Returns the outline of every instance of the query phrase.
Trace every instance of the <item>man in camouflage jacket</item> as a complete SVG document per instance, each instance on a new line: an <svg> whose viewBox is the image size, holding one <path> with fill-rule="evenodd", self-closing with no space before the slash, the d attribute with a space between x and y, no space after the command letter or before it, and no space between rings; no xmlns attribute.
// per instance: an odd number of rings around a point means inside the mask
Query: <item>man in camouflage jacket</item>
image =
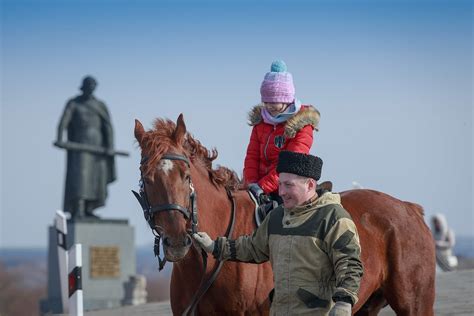
<svg viewBox="0 0 474 316"><path fill-rule="evenodd" d="M271 296L272 301L270 315L318 315L351 316L352 307L357 301L357 296L363 271L360 255L361 250L357 230L348 212L342 207L339 195L328 192L319 197L316 192L316 186L321 174L322 160L316 156L286 151L282 151L279 156L277 171L279 175L279 193L283 200L283 204L271 212L252 235L239 237L235 240L229 240L221 236L214 241L203 231L193 235L196 240L206 252L212 252L217 259L260 263L270 260L273 269L275 289Z"/></svg>

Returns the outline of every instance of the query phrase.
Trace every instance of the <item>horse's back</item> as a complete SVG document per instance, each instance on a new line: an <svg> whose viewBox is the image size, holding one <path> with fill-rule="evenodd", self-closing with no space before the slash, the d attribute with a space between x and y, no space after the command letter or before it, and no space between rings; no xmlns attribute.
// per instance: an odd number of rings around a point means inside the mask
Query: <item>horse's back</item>
<svg viewBox="0 0 474 316"><path fill-rule="evenodd" d="M340 193L343 206L350 213L359 229L366 229L372 232L382 230L385 235L395 232L398 233L413 229L412 234L418 235L423 240L427 239L431 240L431 234L428 227L425 223L423 217L424 212L421 206L414 203L402 201L384 193L373 190L361 189L346 191Z"/></svg>

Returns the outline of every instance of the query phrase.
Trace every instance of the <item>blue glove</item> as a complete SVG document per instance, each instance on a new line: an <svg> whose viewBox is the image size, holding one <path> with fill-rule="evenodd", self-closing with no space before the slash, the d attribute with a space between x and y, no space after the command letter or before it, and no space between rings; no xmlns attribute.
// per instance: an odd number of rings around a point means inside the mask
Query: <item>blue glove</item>
<svg viewBox="0 0 474 316"><path fill-rule="evenodd" d="M266 199L267 199L265 194L262 188L256 183L252 183L248 185L248 189L250 193L254 196L256 200L259 205L265 203Z"/></svg>

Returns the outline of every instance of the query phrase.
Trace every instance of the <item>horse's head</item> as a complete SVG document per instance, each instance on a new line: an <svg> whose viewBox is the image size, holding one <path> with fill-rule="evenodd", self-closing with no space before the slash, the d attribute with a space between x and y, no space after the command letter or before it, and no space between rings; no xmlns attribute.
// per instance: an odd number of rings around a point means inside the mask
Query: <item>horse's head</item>
<svg viewBox="0 0 474 316"><path fill-rule="evenodd" d="M155 130L145 132L142 124L136 119L135 124L135 136L141 148L142 154L142 159L140 168L142 177L141 198L140 202L145 210L145 215L154 233L162 238L164 253L167 260L173 262L178 261L185 257L192 243L189 231L194 220L193 215L194 188L191 179L191 162L184 147L186 135L186 128L182 114L178 118L176 124L169 121L157 121Z"/></svg>

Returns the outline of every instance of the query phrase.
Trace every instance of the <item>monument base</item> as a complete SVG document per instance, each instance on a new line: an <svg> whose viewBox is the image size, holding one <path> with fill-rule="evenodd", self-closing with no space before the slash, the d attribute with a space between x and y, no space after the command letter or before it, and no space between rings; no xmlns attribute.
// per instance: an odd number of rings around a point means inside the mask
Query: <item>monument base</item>
<svg viewBox="0 0 474 316"><path fill-rule="evenodd" d="M107 308L121 307L126 295L126 284L136 273L136 258L134 236L134 229L128 224L128 220L114 219L91 219L85 218L67 222L67 233L66 242L68 250L74 244L82 243L82 282L84 310L107 309ZM56 228L50 225L49 230L48 265L48 298L40 303L41 314L52 313L64 313L61 300L57 244Z"/></svg>

